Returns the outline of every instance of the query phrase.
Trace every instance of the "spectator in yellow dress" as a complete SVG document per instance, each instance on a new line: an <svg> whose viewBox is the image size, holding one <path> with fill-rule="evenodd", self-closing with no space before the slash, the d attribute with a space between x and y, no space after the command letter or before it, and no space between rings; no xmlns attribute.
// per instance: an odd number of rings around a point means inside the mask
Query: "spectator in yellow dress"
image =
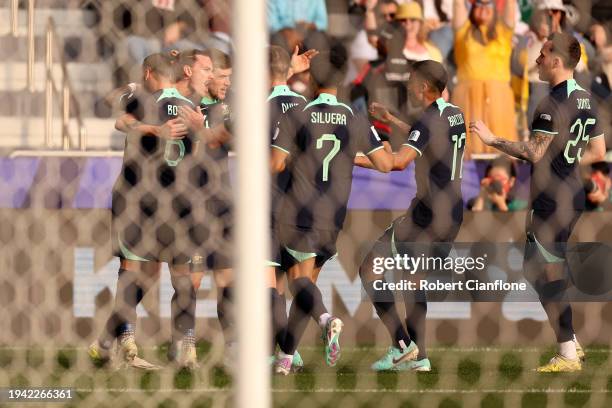
<svg viewBox="0 0 612 408"><path fill-rule="evenodd" d="M501 18L499 18L493 0L475 0L468 14L464 0L454 0L453 25L455 32L455 55L458 83L453 93L452 102L463 109L466 121L483 120L495 134L510 140L518 140L513 94L510 84L510 60L512 48L512 40L515 17L515 1L506 1ZM467 136L467 155L492 152L491 148L487 147L476 137Z"/></svg>

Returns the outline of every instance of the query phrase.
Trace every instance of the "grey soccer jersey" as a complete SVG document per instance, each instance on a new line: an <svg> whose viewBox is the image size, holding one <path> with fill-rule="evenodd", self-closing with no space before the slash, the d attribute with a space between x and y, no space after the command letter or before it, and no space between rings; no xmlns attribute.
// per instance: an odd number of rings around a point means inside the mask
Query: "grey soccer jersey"
<svg viewBox="0 0 612 408"><path fill-rule="evenodd" d="M435 216L438 220L449 224L449 228L457 224L461 224L463 215L463 204L461 188L462 168L466 136L466 130L463 114L459 108L440 98L424 110L420 118L413 126L404 145L415 149L419 155L415 164L415 171L417 190L416 196L411 206L414 221L422 227L427 227Z"/></svg>
<svg viewBox="0 0 612 408"><path fill-rule="evenodd" d="M303 110L307 99L301 95L291 91L288 86L283 85L274 87L267 100L269 106L271 141L273 144L275 136L279 131L281 119L285 116L293 115ZM280 207L280 201L287 190L289 186L291 174L288 168L277 175L272 177L271 190L271 210L274 221L277 212Z"/></svg>
<svg viewBox="0 0 612 408"><path fill-rule="evenodd" d="M280 127L272 146L291 155L291 166L292 180L291 187L283 199L279 217L280 223L299 227L333 231L341 229L345 218L347 204L351 188L353 165L354 158L359 151L368 154L383 148L380 138L364 116L354 114L348 106L338 102L335 96L323 93L294 117L286 117L281 120Z"/></svg>
<svg viewBox="0 0 612 408"><path fill-rule="evenodd" d="M583 210L585 203L585 194L579 168L579 162L591 139L604 136L600 121L597 117L596 102L589 93L578 85L574 79L570 79L555 86L550 93L537 107L532 125L532 132L539 132L554 136L553 140L542 158L532 166L531 179L531 205L534 210L550 212L560 210L564 211Z"/></svg>
<svg viewBox="0 0 612 408"><path fill-rule="evenodd" d="M127 136L122 170L113 188L112 201L112 217L113 241L115 253L122 258L141 261L160 261L176 264L187 264L209 236L206 212L197 204L205 199L207 191L208 172L205 166L195 155L195 142L191 132L185 138L169 140L150 134L139 135L134 133ZM138 94L127 100L125 110L141 122L151 125L160 125L177 117L179 106L194 106L174 88L167 88L151 94Z"/></svg>

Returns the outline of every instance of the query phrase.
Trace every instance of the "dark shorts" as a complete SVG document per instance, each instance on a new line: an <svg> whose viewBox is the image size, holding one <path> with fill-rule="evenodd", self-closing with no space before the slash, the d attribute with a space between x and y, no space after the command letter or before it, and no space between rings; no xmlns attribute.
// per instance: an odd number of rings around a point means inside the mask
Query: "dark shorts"
<svg viewBox="0 0 612 408"><path fill-rule="evenodd" d="M200 206L194 205L186 195L174 194L164 191L157 194L135 191L119 193L113 190L112 199L112 225L111 230L114 255L122 259L144 262L165 262L172 265L194 264L194 271L203 270L205 258L205 249L210 245L209 241L213 233L209 223L210 218Z"/></svg>
<svg viewBox="0 0 612 408"><path fill-rule="evenodd" d="M526 222L526 235L525 262L530 263L560 263L565 262L568 241L577 221L581 217L582 211L560 211L548 212L532 210L528 212Z"/></svg>
<svg viewBox="0 0 612 408"><path fill-rule="evenodd" d="M451 224L451 227L446 230L440 228L436 231L432 228L424 228L413 221L412 217L409 214L396 219L392 223L378 239L374 249L377 253L377 256L384 256L407 255L412 256L423 255L430 256L447 257L452 248L452 243L455 239L460 229L460 225L455 223Z"/></svg>
<svg viewBox="0 0 612 408"><path fill-rule="evenodd" d="M318 268L322 267L327 261L337 254L336 247L336 242L338 237L339 231L335 230L330 231L326 230L319 230L281 224L283 225L277 225L276 232L282 251L282 259L283 267L288 267L311 258L315 257L315 266Z"/></svg>
<svg viewBox="0 0 612 408"><path fill-rule="evenodd" d="M270 249L269 256L267 260L267 266L279 268L286 271L286 267L283 262L283 253L282 248L277 237L275 228L272 228L270 232Z"/></svg>
<svg viewBox="0 0 612 408"><path fill-rule="evenodd" d="M214 228L214 232L205 250L207 254L206 261L206 267L210 270L229 269L233 267L234 245L233 235L234 217L233 205L225 200L212 199L208 201L206 206L211 218L218 228Z"/></svg>

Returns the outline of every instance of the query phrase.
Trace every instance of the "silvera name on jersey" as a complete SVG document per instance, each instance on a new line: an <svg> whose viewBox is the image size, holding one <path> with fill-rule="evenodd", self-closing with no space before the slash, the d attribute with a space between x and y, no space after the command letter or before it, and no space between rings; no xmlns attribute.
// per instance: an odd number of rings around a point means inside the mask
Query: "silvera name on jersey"
<svg viewBox="0 0 612 408"><path fill-rule="evenodd" d="M341 113L323 112L311 112L311 123L327 124L342 125L347 125L347 119L346 115Z"/></svg>

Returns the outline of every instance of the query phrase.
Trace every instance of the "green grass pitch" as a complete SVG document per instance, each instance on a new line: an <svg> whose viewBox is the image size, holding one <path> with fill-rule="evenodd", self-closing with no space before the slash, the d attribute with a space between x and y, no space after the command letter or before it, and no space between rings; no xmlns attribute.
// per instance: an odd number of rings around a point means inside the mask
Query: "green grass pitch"
<svg viewBox="0 0 612 408"><path fill-rule="evenodd" d="M325 366L321 349L313 347L300 350L306 364L303 372L284 377L272 376L272 397L275 406L291 408L308 407L428 407L447 408L470 407L494 408L501 407L612 407L612 367L608 347L589 347L582 372L574 374L537 374L533 369L550 358L555 350L551 348L432 348L429 353L433 368L430 373L395 372L374 373L368 367L385 352L382 348L367 347L344 349L342 358L337 367L331 368ZM0 347L0 386L74 387L76 398L69 404L51 403L44 405L30 404L26 406L110 407L157 407L162 408L195 407L223 407L232 405L232 377L213 356L220 356L220 351L201 341L198 345L201 368L192 372L170 368L150 372L128 369L96 368L89 362L84 348L67 347L62 349L22 348ZM140 350L141 354L151 361L165 365L165 346ZM11 408L18 405L0 402L0 406Z"/></svg>

